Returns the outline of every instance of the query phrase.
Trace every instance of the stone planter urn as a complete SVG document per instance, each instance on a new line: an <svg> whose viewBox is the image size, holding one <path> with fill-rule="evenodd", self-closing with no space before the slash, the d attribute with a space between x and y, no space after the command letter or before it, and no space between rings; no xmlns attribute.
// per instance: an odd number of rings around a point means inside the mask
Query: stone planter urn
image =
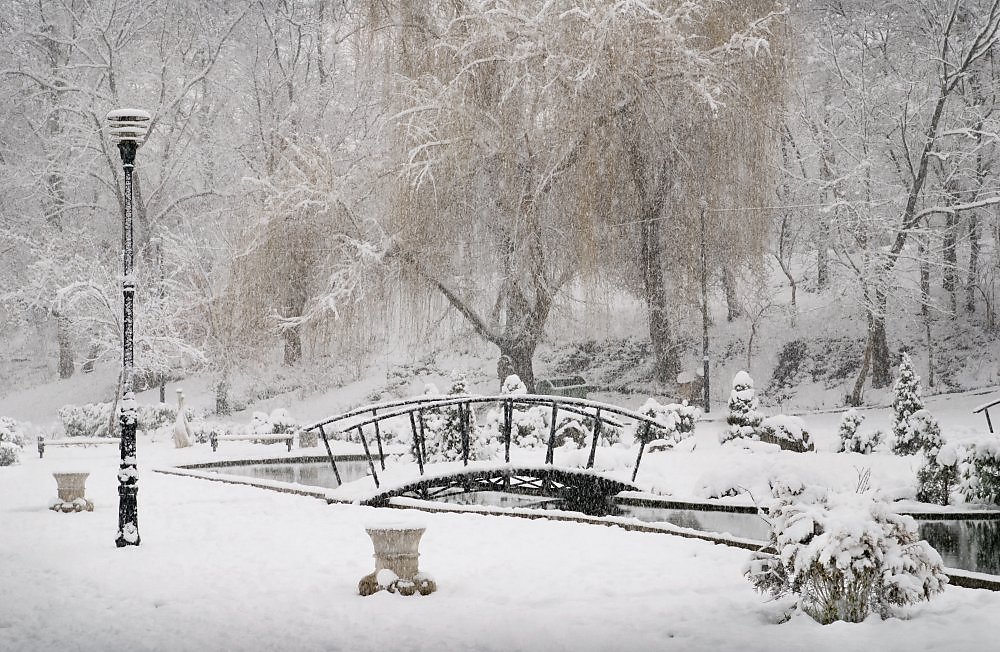
<svg viewBox="0 0 1000 652"><path fill-rule="evenodd" d="M64 513L86 511L94 511L94 503L85 497L85 482L90 473L86 472L54 472L53 475L57 483L58 499L50 505L50 509Z"/></svg>
<svg viewBox="0 0 1000 652"><path fill-rule="evenodd" d="M383 589L390 592L408 596L418 592L422 595L428 595L436 590L436 583L426 574L419 572L418 565L419 554L418 549L420 539L426 529L422 526L409 524L384 524L365 528L374 545L375 571L363 578L359 583L358 592L365 597Z"/></svg>

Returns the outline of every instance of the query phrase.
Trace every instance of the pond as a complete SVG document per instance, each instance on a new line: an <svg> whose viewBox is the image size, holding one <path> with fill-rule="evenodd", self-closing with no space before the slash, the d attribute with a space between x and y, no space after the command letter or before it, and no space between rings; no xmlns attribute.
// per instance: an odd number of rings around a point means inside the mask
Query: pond
<svg viewBox="0 0 1000 652"><path fill-rule="evenodd" d="M918 521L918 531L941 555L946 566L971 571L1000 575L1000 520L946 520ZM631 517L650 523L664 522L705 532L711 532L764 541L768 538L768 523L757 514L625 505L611 507L616 515ZM338 486L330 464L326 462L255 464L220 467L213 470L219 473L330 488ZM456 504L547 509L561 509L561 502L556 498L507 494L498 491L446 496L443 501ZM365 477L368 473L367 461L350 460L336 462L344 483Z"/></svg>
<svg viewBox="0 0 1000 652"><path fill-rule="evenodd" d="M304 462L300 463L287 463L249 464L217 467L209 470L226 475L235 475L257 479L263 479L328 488L336 488L338 484L332 468L329 462ZM337 461L337 468L344 484L364 477L368 474L369 468L367 461L349 460L347 461Z"/></svg>
<svg viewBox="0 0 1000 652"><path fill-rule="evenodd" d="M946 566L971 571L1000 575L1000 520L944 520L922 521L918 519L918 534L935 548L941 556ZM686 509L672 509L648 507L636 507L621 505L621 514L652 522L666 522L701 531L723 533L739 537L761 540L767 540L769 533L769 525L760 515Z"/></svg>

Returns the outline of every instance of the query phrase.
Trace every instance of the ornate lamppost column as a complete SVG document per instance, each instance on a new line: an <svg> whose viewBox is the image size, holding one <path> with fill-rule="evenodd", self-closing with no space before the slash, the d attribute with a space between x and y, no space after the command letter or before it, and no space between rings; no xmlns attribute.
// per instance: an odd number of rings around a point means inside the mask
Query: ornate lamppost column
<svg viewBox="0 0 1000 652"><path fill-rule="evenodd" d="M144 140L150 121L150 113L137 109L118 109L108 113L106 117L110 124L109 133L111 140L117 143L123 166L123 234L122 238L123 352L122 393L120 405L119 519L116 546L139 545L140 540L138 528L137 505L138 484L136 450L136 405L133 389L133 330L135 279L133 273L134 258L133 243L133 173L136 151Z"/></svg>

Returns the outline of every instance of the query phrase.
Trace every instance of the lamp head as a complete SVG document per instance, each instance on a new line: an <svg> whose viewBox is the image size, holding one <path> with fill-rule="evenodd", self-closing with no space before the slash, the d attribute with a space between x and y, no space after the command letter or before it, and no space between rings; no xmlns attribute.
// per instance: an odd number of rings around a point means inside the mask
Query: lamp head
<svg viewBox="0 0 1000 652"><path fill-rule="evenodd" d="M148 130L151 117L149 113L143 110L126 108L109 111L106 117L109 123L109 134L113 142L119 143L126 142L131 142L137 147L142 144Z"/></svg>

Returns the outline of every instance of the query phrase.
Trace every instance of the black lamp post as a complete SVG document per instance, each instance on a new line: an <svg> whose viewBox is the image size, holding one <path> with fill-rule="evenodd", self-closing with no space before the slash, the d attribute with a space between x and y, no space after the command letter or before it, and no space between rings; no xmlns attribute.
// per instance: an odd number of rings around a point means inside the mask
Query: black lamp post
<svg viewBox="0 0 1000 652"><path fill-rule="evenodd" d="M122 240L123 352L122 393L120 408L119 522L116 543L117 547L140 544L138 527L137 506L136 414L137 408L133 390L133 328L135 281L133 274L134 255L133 246L133 173L136 151L144 140L150 121L149 113L136 109L118 109L108 113L106 117L110 124L109 132L111 140L117 143L123 166L123 235Z"/></svg>

